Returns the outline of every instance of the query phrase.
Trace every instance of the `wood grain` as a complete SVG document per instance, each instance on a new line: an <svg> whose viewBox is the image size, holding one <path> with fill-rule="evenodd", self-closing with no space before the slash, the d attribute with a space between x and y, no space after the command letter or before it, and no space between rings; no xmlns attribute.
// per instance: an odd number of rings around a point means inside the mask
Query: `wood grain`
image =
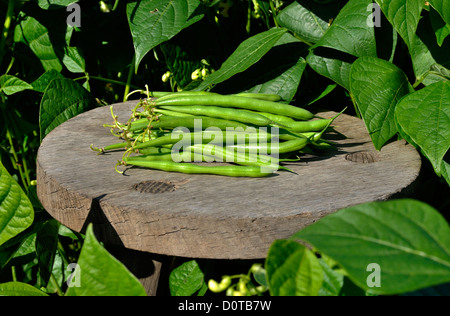
<svg viewBox="0 0 450 316"><path fill-rule="evenodd" d="M96 232L105 242L131 249L159 254L195 258L240 259L264 258L272 242L277 239L287 238L302 228L339 209L370 201L380 201L408 194L419 174L421 163L420 156L414 148L403 141L391 142L378 152L374 148L362 120L342 114L334 123L337 133L328 135L338 143L338 150L317 157L307 156L297 163L290 163L290 168L296 173L278 172L277 176L265 178L236 178L208 175L191 175L136 168L128 168L123 176L115 172L114 165L122 156L122 151L98 155L89 148L91 143L100 148L117 141L102 124L111 122L109 107L101 107L83 114L64 123L50 133L43 141L37 157L38 195L43 205L50 214L65 225L77 231L82 230L92 221ZM114 105L114 110L120 120L125 121L136 102L127 102ZM335 112L319 113L323 117L333 117ZM147 187L141 184L150 182Z"/></svg>

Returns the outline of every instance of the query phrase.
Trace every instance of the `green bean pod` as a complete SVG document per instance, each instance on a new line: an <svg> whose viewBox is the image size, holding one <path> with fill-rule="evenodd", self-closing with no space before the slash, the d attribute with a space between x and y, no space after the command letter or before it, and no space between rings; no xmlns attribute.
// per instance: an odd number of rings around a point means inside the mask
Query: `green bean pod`
<svg viewBox="0 0 450 316"><path fill-rule="evenodd" d="M244 144L240 144L229 146L229 148L232 148L242 152L248 152L273 154L276 153L281 154L293 152L296 152L304 148L309 144L311 140L305 137L303 138L299 138L286 141L278 143L264 144L263 145L257 144L258 145L252 144L248 145Z"/></svg>
<svg viewBox="0 0 450 316"><path fill-rule="evenodd" d="M176 105L200 105L226 107L230 107L266 112L290 117L302 120L310 120L315 116L310 111L301 108L286 104L237 96L227 95L210 95L206 96L202 95L194 95L192 96L182 96L164 99L162 98L154 101L155 106Z"/></svg>
<svg viewBox="0 0 450 316"><path fill-rule="evenodd" d="M240 122L258 126L267 126L274 123L273 121L266 117L262 115L252 112L231 108L227 108L212 106L199 106L196 105L192 106L160 106L160 108L167 110L173 111L177 111L183 113L200 116L205 116L218 118Z"/></svg>
<svg viewBox="0 0 450 316"><path fill-rule="evenodd" d="M198 165L190 163L179 163L171 161L150 161L134 159L124 158L122 163L126 165L131 165L146 168L156 169L158 170L170 172L177 172L189 174L209 174L236 177L267 177L271 173L263 172L259 166L238 166L234 165L220 166L213 165L215 166Z"/></svg>
<svg viewBox="0 0 450 316"><path fill-rule="evenodd" d="M156 129L160 128L163 129L173 129L179 127L185 127L189 129L193 129L197 127L198 123L202 123L201 124L203 128L212 127L216 127L222 130L226 130L228 128L238 128L238 127L246 129L248 127L246 124L234 121L226 120L217 118L213 118L205 116L192 116L180 117L160 116L157 120L153 120L150 124L150 121L144 122L140 120L133 122L129 128L129 131L143 130L147 128L151 123L151 128ZM200 120L200 122L196 121L196 120Z"/></svg>
<svg viewBox="0 0 450 316"><path fill-rule="evenodd" d="M243 93L234 94L234 96L244 97L256 99L260 100L264 100L268 101L277 102L282 100L281 96L274 94L254 93L247 93L241 92Z"/></svg>

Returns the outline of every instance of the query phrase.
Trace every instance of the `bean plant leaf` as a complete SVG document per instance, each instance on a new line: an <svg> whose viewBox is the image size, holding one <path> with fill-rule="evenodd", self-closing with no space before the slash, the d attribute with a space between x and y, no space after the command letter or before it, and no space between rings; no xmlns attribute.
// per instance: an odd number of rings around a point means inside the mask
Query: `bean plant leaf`
<svg viewBox="0 0 450 316"><path fill-rule="evenodd" d="M317 296L322 286L324 275L321 265L315 254L304 246L294 241L284 240L280 240L273 243L267 256L265 266L271 295L276 296Z"/></svg>
<svg viewBox="0 0 450 316"><path fill-rule="evenodd" d="M350 0L342 9L325 34L317 43L314 47L318 47L320 46L335 49L352 55L357 57L370 56L377 57L377 52L374 28L367 23L368 18L370 13L367 10L368 6L372 4L372 0Z"/></svg>
<svg viewBox="0 0 450 316"><path fill-rule="evenodd" d="M19 185L8 172L0 161L0 245L4 244L7 241L20 233L29 227L34 222L34 210L30 201Z"/></svg>
<svg viewBox="0 0 450 316"><path fill-rule="evenodd" d="M154 0L144 1L136 0L128 3L126 11L135 49L136 57L136 70L146 54L156 46L172 38L182 30L203 18L204 14L199 0Z"/></svg>
<svg viewBox="0 0 450 316"><path fill-rule="evenodd" d="M324 20L302 4L298 2L294 2L284 9L283 9L277 17L280 26L288 29L304 40L310 43L317 43L325 33L329 27L328 22Z"/></svg>
<svg viewBox="0 0 450 316"><path fill-rule="evenodd" d="M409 48L415 40L416 32L424 4L424 0L376 0L376 1L387 18L403 39Z"/></svg>
<svg viewBox="0 0 450 316"><path fill-rule="evenodd" d="M69 71L73 73L84 73L86 70L86 66L84 57L82 52L80 48L76 47L65 47L64 50L64 55L62 59L62 61Z"/></svg>
<svg viewBox="0 0 450 316"><path fill-rule="evenodd" d="M58 235L59 223L55 220L48 220L44 225L42 229L37 233L36 240L36 251L41 279L43 283L40 285L46 287L51 275L56 253L57 249L58 241Z"/></svg>
<svg viewBox="0 0 450 316"><path fill-rule="evenodd" d="M229 58L222 64L221 68L209 76L196 90L204 90L210 86L220 83L230 78L235 75L244 71L259 61L280 39L287 31L287 29L281 28L274 28L258 34L242 42Z"/></svg>
<svg viewBox="0 0 450 316"><path fill-rule="evenodd" d="M78 0L38 0L38 4L41 8L46 10L49 9L57 9L64 8L71 4L80 1Z"/></svg>
<svg viewBox="0 0 450 316"><path fill-rule="evenodd" d="M450 34L450 25L445 23L445 22L439 14L434 9L430 9L430 18L432 27L436 36L437 44L441 47L444 41Z"/></svg>
<svg viewBox="0 0 450 316"><path fill-rule="evenodd" d="M413 143L420 147L425 156L429 159L437 174L440 175L443 159L450 147L450 82L446 81L433 84L411 94L402 99L397 106L395 113L395 117L403 132L409 136Z"/></svg>
<svg viewBox="0 0 450 316"><path fill-rule="evenodd" d="M169 282L170 292L172 296L189 296L193 295L203 287L204 283L204 275L200 268L198 264L195 260L191 260L174 269L171 273L169 277Z"/></svg>
<svg viewBox="0 0 450 316"><path fill-rule="evenodd" d="M400 294L431 286L445 283L450 281L450 228L447 222L438 211L423 202L407 199L384 202L373 202L344 209L328 216L296 233L293 238L300 239L309 243L339 263L346 271L353 282L362 288L376 294ZM371 278L373 263L379 267L379 282L374 285L368 282Z"/></svg>
<svg viewBox="0 0 450 316"><path fill-rule="evenodd" d="M69 79L54 79L48 86L41 100L40 109L40 122L41 140L52 130L69 119L90 109L95 105L95 101L89 92L79 84Z"/></svg>
<svg viewBox="0 0 450 316"><path fill-rule="evenodd" d="M21 42L28 46L31 50L40 60L45 71L53 69L60 72L63 68L52 43L48 29L32 16L27 16L22 18L20 23L16 26L15 35L15 42Z"/></svg>
<svg viewBox="0 0 450 316"><path fill-rule="evenodd" d="M2 91L7 95L11 95L25 90L34 89L31 85L24 81L14 76L5 74L0 77L0 92Z"/></svg>
<svg viewBox="0 0 450 316"><path fill-rule="evenodd" d="M450 24L450 3L446 0L432 0L428 1L440 14L444 20L449 26Z"/></svg>
<svg viewBox="0 0 450 316"><path fill-rule="evenodd" d="M413 91L413 89L403 71L392 63L381 59L370 57L363 57L355 61L351 69L350 91L354 97L371 138L376 149L380 150L383 145L394 136L397 132L396 124L394 118L394 113L396 105L401 98Z"/></svg>
<svg viewBox="0 0 450 316"><path fill-rule="evenodd" d="M65 77L59 72L55 70L50 70L46 72L33 82L31 84L34 90L38 92L44 93L46 89L52 80L57 79L64 79Z"/></svg>
<svg viewBox="0 0 450 316"><path fill-rule="evenodd" d="M293 99L297 91L306 66L306 61L302 56L307 52L308 46L297 39L289 33L285 33L273 48L261 58L261 60L242 73L234 75L233 80L229 80L216 87L218 92L229 93L233 93L237 91L242 91L254 93L278 94L284 101L289 102ZM284 55L284 59L279 57Z"/></svg>
<svg viewBox="0 0 450 316"><path fill-rule="evenodd" d="M0 296L5 296L9 297L18 296L26 297L35 296L48 296L47 294L28 284L20 282L7 282L9 283L4 283L0 284Z"/></svg>
<svg viewBox="0 0 450 316"><path fill-rule="evenodd" d="M352 63L354 62L354 58L350 58L353 56L343 54L329 49L323 49L319 48L310 52L306 59L309 66L315 71L321 75L328 78L332 80L341 86L348 90L350 89L350 74Z"/></svg>
<svg viewBox="0 0 450 316"><path fill-rule="evenodd" d="M84 242L77 265L78 272L74 275L81 278L76 282L70 283L75 285L68 288L66 296L146 296L145 290L136 277L121 263L105 250L95 237L93 230L92 224L90 224L87 229L85 242Z"/></svg>

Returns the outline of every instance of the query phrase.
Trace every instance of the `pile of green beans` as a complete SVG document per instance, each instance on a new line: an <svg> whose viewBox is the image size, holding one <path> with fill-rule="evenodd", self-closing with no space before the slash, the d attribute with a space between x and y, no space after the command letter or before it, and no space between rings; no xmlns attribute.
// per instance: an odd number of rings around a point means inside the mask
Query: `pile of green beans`
<svg viewBox="0 0 450 316"><path fill-rule="evenodd" d="M125 123L121 123L110 107L114 123L103 125L110 128L112 134L121 140L102 148L95 148L92 144L90 148L100 153L119 150L124 151L123 159L117 163L116 170L121 173L118 168L121 164L172 172L179 172L191 174L210 174L237 177L266 177L280 170L291 171L285 166L280 166L285 161L299 161L299 155L304 152L311 152L312 148L328 148L333 146L322 138L336 117L331 119L314 119L314 114L305 109L283 103L279 95L245 93L230 95L224 95L208 92L150 93L147 91L146 98L140 100ZM216 164L223 161L227 164Z"/></svg>

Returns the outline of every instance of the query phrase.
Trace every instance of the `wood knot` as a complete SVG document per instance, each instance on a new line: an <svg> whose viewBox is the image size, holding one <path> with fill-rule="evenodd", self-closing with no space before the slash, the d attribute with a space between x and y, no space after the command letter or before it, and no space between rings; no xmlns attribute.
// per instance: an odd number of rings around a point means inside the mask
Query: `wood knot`
<svg viewBox="0 0 450 316"><path fill-rule="evenodd" d="M141 193L150 193L154 194L161 193L172 192L178 189L180 185L187 183L189 181L179 182L175 183L175 182L159 180L148 180L150 181L145 181L132 185L133 189Z"/></svg>
<svg viewBox="0 0 450 316"><path fill-rule="evenodd" d="M357 163L373 163L379 161L379 157L376 153L368 152L358 152L354 153L346 154L345 158L348 162L349 161Z"/></svg>

